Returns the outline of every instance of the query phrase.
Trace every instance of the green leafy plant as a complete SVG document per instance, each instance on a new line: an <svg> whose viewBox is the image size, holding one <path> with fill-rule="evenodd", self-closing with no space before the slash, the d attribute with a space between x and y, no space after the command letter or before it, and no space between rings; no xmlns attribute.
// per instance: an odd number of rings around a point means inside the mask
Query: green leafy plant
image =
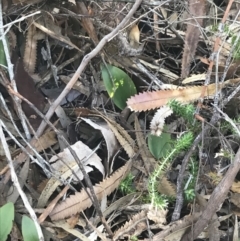
<svg viewBox="0 0 240 241"><path fill-rule="evenodd" d="M173 141L170 134L166 133L166 126L164 129L165 131L160 136L148 135L148 146L150 151L155 158L159 160L159 165L151 175L149 179L148 187L149 193L149 198L153 206L163 209L167 207L170 198L165 195L160 195L157 189L158 182L161 178L161 176L165 175L166 171L169 167L176 156L182 151L187 149L192 145L193 135L191 131L183 135L177 140ZM168 103L168 106L172 109L174 113L184 118L186 121L187 126L189 126L188 130L193 129L194 115L195 108L192 104L188 104L184 105L176 100L173 100ZM194 197L195 193L193 184L195 183L193 179L190 186L186 189L186 193L189 199Z"/></svg>
<svg viewBox="0 0 240 241"><path fill-rule="evenodd" d="M13 226L14 214L14 204L10 202L0 208L0 241L6 241L11 231ZM28 217L24 215L22 219L22 230L23 240L26 241L39 241L38 235L34 222Z"/></svg>
<svg viewBox="0 0 240 241"><path fill-rule="evenodd" d="M136 88L132 80L125 72L118 68L114 66L110 65L106 64L108 65L102 67L101 73L104 84L108 93L110 97L113 101L116 106L122 110L126 107L126 103L127 99L136 94Z"/></svg>
<svg viewBox="0 0 240 241"><path fill-rule="evenodd" d="M175 100L171 100L170 102L169 100L168 106L172 109L174 113L182 117L191 125L193 124L194 118L195 107L191 104L185 104L185 105Z"/></svg>
<svg viewBox="0 0 240 241"><path fill-rule="evenodd" d="M14 217L14 207L13 203L9 202L0 208L0 240L3 241L7 240L7 238L10 233L12 229Z"/></svg>
<svg viewBox="0 0 240 241"><path fill-rule="evenodd" d="M193 136L191 132L188 132L180 137L174 144L172 150L168 152L168 153L162 161L160 161L158 166L155 170L151 175L149 181L148 189L151 200L152 205L162 209L166 208L168 204L167 198L163 195L159 195L157 189L157 181L160 177L162 175L166 172L165 171L169 166L174 157L182 151L190 147L191 143L192 145Z"/></svg>
<svg viewBox="0 0 240 241"><path fill-rule="evenodd" d="M132 182L134 177L131 173L129 174L128 174L126 178L123 180L121 182L119 186L119 190L124 194L129 194L135 192L135 190L132 184Z"/></svg>
<svg viewBox="0 0 240 241"><path fill-rule="evenodd" d="M24 215L22 219L22 233L24 241L39 241L38 235L35 224L34 223L30 218Z"/></svg>

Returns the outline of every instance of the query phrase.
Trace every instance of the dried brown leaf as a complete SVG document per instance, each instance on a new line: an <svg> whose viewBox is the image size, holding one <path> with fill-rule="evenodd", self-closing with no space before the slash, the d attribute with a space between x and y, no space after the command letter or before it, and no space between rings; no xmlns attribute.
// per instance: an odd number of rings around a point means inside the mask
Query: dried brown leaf
<svg viewBox="0 0 240 241"><path fill-rule="evenodd" d="M52 167L60 173L61 177L66 180L68 178L72 175L72 170L74 170L79 179L82 180L83 176L82 172L79 170L79 166L71 154L69 149L67 147L63 152L59 153L51 158L49 161ZM93 170L89 165L95 166L102 174L104 176L105 174L103 165L100 159L96 153L92 153L92 151L90 148L80 141L79 141L70 147L75 151L75 152L79 159L82 160L86 158L85 162L81 162L84 168L87 173ZM44 207L52 194L61 183L59 179L52 177L48 182L40 196L38 200L37 207ZM73 178L76 181L78 181L74 175Z"/></svg>
<svg viewBox="0 0 240 241"><path fill-rule="evenodd" d="M116 152L118 150L119 146L118 144L115 136L108 126L106 122L103 122L101 119L101 122L93 122L92 120L85 118L80 118L83 120L91 126L96 129L101 131L102 134L105 140L107 146L108 158L108 163L110 163L110 160Z"/></svg>
<svg viewBox="0 0 240 241"><path fill-rule="evenodd" d="M137 24L134 24L131 28L131 30L129 32L129 40L130 46L134 48L138 48L139 47L140 33L139 29Z"/></svg>
<svg viewBox="0 0 240 241"><path fill-rule="evenodd" d="M88 195L84 189L80 192L73 195L72 195L63 202L57 205L53 210L50 215L51 220L57 220L62 219L64 218L80 212L84 210L92 205L92 203L88 196ZM131 165L131 161L128 161L125 165L112 174L112 175L93 187L96 196L98 200L100 200L107 195L108 195L114 191L118 186L121 180L123 180L127 175L130 169Z"/></svg>
<svg viewBox="0 0 240 241"><path fill-rule="evenodd" d="M54 131L48 131L42 135L38 140L36 143L35 147L39 153L40 152L43 151L43 150L48 148L57 143L56 134Z"/></svg>
<svg viewBox="0 0 240 241"><path fill-rule="evenodd" d="M231 195L230 202L231 202L239 208L240 208L240 194L238 193L232 193Z"/></svg>
<svg viewBox="0 0 240 241"><path fill-rule="evenodd" d="M149 219L155 222L156 224L160 225L164 226L162 225L166 223L166 216L168 212L168 210L164 210L152 209L154 210L149 210L147 213L147 215L148 219Z"/></svg>
<svg viewBox="0 0 240 241"><path fill-rule="evenodd" d="M99 41L98 38L95 28L93 24L93 22L92 18L86 17L85 18L81 18L81 23L83 27L87 32L89 36L94 43L96 45L97 45ZM89 13L86 6L84 2L78 1L76 2L78 9L78 13L82 15L88 16L89 14Z"/></svg>
<svg viewBox="0 0 240 241"><path fill-rule="evenodd" d="M193 75L187 78L182 81L182 84L187 84L192 83L198 81L205 80L206 78L206 74L195 74L197 75Z"/></svg>
<svg viewBox="0 0 240 241"><path fill-rule="evenodd" d="M130 236L134 235L134 232L138 229L137 225L138 225L142 222L146 223L146 210L144 210L139 213L138 213L131 218L130 221L126 222L123 227L122 227L115 232L113 239L114 241L119 239L120 237L123 238L125 234L126 235L130 235Z"/></svg>
<svg viewBox="0 0 240 241"><path fill-rule="evenodd" d="M37 110L43 111L43 110L45 106L45 99L43 95L36 87L33 80L25 70L24 68L24 64L27 69L28 67L28 70L33 67L33 62L35 61L33 57L29 51L30 56L29 56L25 58L29 58L27 62L28 63L24 63L22 59L17 60L15 63L15 79L17 86L18 92L24 97L30 101L33 105L39 109ZM39 126L42 120L36 113L27 103L23 102L22 104L22 108L25 114L29 120L34 129L36 130ZM26 67L26 64L29 64L27 67ZM15 55L14 58L16 58Z"/></svg>
<svg viewBox="0 0 240 241"><path fill-rule="evenodd" d="M52 225L56 225L55 226L63 229L67 232L70 233L81 240L86 241L90 241L90 239L77 230L75 229L70 228L68 224L65 220L60 220L52 223L54 224Z"/></svg>
<svg viewBox="0 0 240 241"><path fill-rule="evenodd" d="M72 215L71 217L66 220L68 224L70 229L72 229L77 225L79 218L79 214L75 214L77 215Z"/></svg>
<svg viewBox="0 0 240 241"><path fill-rule="evenodd" d="M154 241L165 240L167 241L180 240L183 235L187 229L193 225L199 218L201 214L202 213L193 213L195 214L186 216L182 219L172 223L164 228L164 230L154 235L155 236L151 239Z"/></svg>
<svg viewBox="0 0 240 241"><path fill-rule="evenodd" d="M160 180L158 186L157 184L157 189L159 193L169 196L176 197L176 186L172 183L169 181L168 180L164 175Z"/></svg>
<svg viewBox="0 0 240 241"><path fill-rule="evenodd" d="M240 193L240 182L233 182L233 183L231 187L231 191L232 191L236 193Z"/></svg>
<svg viewBox="0 0 240 241"><path fill-rule="evenodd" d="M136 95L127 100L127 104L129 108L133 111L146 111L152 109L153 109L166 105L169 101L174 99L182 103L186 103L195 101L196 100L200 97L202 90L203 86L194 86L192 87L186 87L181 89L169 90L161 90L153 92L144 92ZM216 91L216 84L212 84L207 86L207 89L205 93L205 97L213 97Z"/></svg>
<svg viewBox="0 0 240 241"><path fill-rule="evenodd" d="M27 32L25 48L23 60L26 71L30 74L33 74L35 70L36 64L37 52L37 41L44 38L44 34L41 32L36 30L36 28L31 22Z"/></svg>

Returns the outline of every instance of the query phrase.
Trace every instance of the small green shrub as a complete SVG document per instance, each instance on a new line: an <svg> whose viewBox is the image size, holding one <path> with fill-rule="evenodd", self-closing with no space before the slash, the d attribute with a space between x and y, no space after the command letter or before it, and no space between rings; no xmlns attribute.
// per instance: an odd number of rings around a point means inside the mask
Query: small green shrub
<svg viewBox="0 0 240 241"><path fill-rule="evenodd" d="M14 204L10 202L0 208L0 241L6 241L11 231L13 226L14 214ZM39 241L38 235L34 222L28 217L24 215L22 219L22 230L23 240L26 241Z"/></svg>
<svg viewBox="0 0 240 241"><path fill-rule="evenodd" d="M132 182L134 178L134 177L131 173L129 174L128 174L126 178L123 180L121 182L119 186L119 190L124 194L126 195L131 193L135 192L135 188L133 187Z"/></svg>
<svg viewBox="0 0 240 241"><path fill-rule="evenodd" d="M151 200L151 204L156 207L163 209L168 205L168 200L166 196L165 195L161 195L158 193L157 186L157 182L159 178L163 175L172 162L173 159L182 151L188 149L191 145L193 140L193 136L191 132L188 132L180 137L173 145L172 149L168 153L159 163L158 167L155 170L151 175L149 179L149 186L148 184L149 195Z"/></svg>

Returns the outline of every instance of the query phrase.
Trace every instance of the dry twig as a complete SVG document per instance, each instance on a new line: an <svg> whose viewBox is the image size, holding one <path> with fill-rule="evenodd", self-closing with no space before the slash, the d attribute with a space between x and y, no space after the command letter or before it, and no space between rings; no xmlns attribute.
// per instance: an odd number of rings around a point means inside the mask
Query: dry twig
<svg viewBox="0 0 240 241"><path fill-rule="evenodd" d="M17 177L13 164L11 156L3 131L2 126L3 128L3 123L1 119L0 121L0 137L1 141L8 163L11 173L11 177L15 187L16 187L22 199L24 204L30 215L36 227L38 235L38 237L40 241L44 241L44 239L42 231L37 219L37 217L29 202L27 197L21 188L20 184Z"/></svg>

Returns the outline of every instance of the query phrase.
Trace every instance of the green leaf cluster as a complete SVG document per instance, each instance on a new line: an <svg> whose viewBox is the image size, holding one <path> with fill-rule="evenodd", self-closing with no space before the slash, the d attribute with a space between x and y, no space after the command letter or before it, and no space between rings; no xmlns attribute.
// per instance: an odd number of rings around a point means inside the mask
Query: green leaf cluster
<svg viewBox="0 0 240 241"><path fill-rule="evenodd" d="M148 134L148 144L149 150L154 157L158 160L158 165L150 176L148 183L148 190L149 192L147 196L143 197L143 202L148 202L150 201L153 206L158 208L163 209L167 208L168 203L171 199L165 195L160 195L157 189L158 182L161 178L161 176L165 175L167 170L170 166L172 162L177 156L180 152L187 150L192 144L193 138L193 134L190 130L184 134L176 141L172 140L171 135L167 131L166 125L162 133L159 137L154 135ZM174 100L168 104L173 111L178 115L184 118L189 126L188 130L193 129L194 115L194 106L190 104L184 105ZM197 171L196 165L190 165L189 169L193 177L189 183L188 187L185 191L185 195L188 200L192 200L195 196L194 188L195 186ZM130 175L124 180L123 180L119 188L123 193L129 193L133 192L132 181L133 177Z"/></svg>
<svg viewBox="0 0 240 241"><path fill-rule="evenodd" d="M9 202L0 208L0 241L6 241L12 229L14 217L14 207L13 203ZM26 241L39 241L38 235L34 222L28 217L24 215L22 219L22 230L23 240Z"/></svg>
<svg viewBox="0 0 240 241"><path fill-rule="evenodd" d="M187 149L191 146L193 139L193 135L190 131L180 137L173 145L164 158L160 161L158 166L155 170L151 175L149 179L149 183L148 187L149 193L151 200L152 205L158 207L162 209L166 207L167 203L167 199L163 195L159 195L157 189L157 182L159 178L163 175L172 162L173 159L182 151Z"/></svg>
<svg viewBox="0 0 240 241"><path fill-rule="evenodd" d="M165 175L166 171L170 166L175 157L181 152L188 149L191 145L193 140L193 135L191 131L181 136L178 140L174 141L172 140L171 135L167 132L167 128L164 126L162 134L158 137L159 136L149 135L148 138L148 145L149 149L152 154L159 162L158 166L155 170L150 176L148 185L149 195L152 205L161 209L165 208L168 204L169 197L167 197L164 195L160 195L157 189L158 180L160 180L161 176ZM168 106L172 109L174 113L180 116L186 120L187 127L189 126L188 130L193 129L194 117L194 113L195 109L192 104L188 104L184 105L176 100L173 100L168 103ZM189 189L192 189L192 186L189 186Z"/></svg>
<svg viewBox="0 0 240 241"><path fill-rule="evenodd" d="M125 179L121 181L121 182L118 189L124 194L126 195L131 193L135 192L135 189L134 189L132 184L134 177L130 172Z"/></svg>
<svg viewBox="0 0 240 241"><path fill-rule="evenodd" d="M191 104L187 104L185 105L175 100L171 100L170 102L169 100L168 106L172 109L174 113L180 116L185 120L191 125L192 125L194 121L194 117L195 107Z"/></svg>

